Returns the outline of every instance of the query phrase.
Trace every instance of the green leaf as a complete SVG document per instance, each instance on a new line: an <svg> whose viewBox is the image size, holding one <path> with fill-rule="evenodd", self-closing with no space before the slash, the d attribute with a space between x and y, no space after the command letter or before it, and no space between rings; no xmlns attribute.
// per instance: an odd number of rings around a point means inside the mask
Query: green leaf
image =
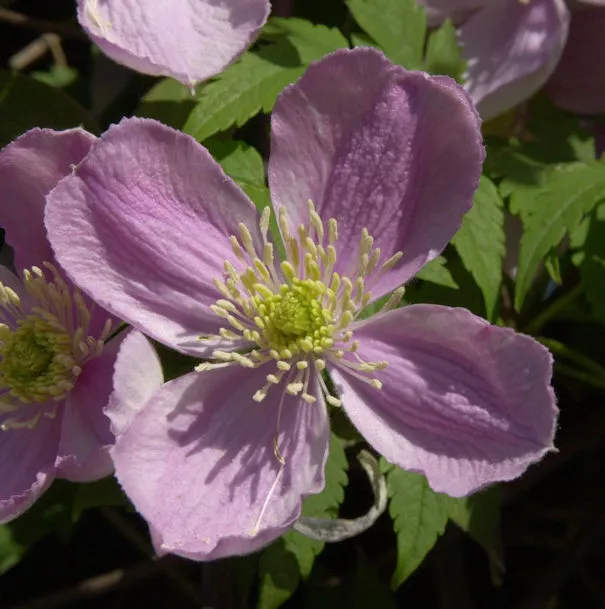
<svg viewBox="0 0 605 609"><path fill-rule="evenodd" d="M446 287L456 289L459 287L453 278L450 272L446 267L447 261L443 256L439 256L425 265L416 275L415 278L434 283Z"/></svg>
<svg viewBox="0 0 605 609"><path fill-rule="evenodd" d="M199 89L196 95L197 103L182 129L201 141L216 133L234 125L240 127L259 112L270 113L278 95L286 85L293 83L302 75L309 62L319 59L328 53L344 46L348 46L347 42L338 31L322 25L315 25L300 19L274 19L268 25L263 39L271 43L253 51L245 53L240 59L209 83Z"/></svg>
<svg viewBox="0 0 605 609"><path fill-rule="evenodd" d="M425 59L425 69L430 73L448 75L460 81L466 69L466 62L462 57L457 38L456 30L449 18L437 29L431 33L428 39L427 48Z"/></svg>
<svg viewBox="0 0 605 609"><path fill-rule="evenodd" d="M419 7L414 0L345 0L358 25L378 43L385 53L394 63L399 64L409 69L423 69L423 57L426 33L426 19L423 8Z"/></svg>
<svg viewBox="0 0 605 609"><path fill-rule="evenodd" d="M460 528L471 536L487 553L500 575L504 573L504 552L501 531L501 497L500 488L496 486L464 498L449 498L448 507L448 515Z"/></svg>
<svg viewBox="0 0 605 609"><path fill-rule="evenodd" d="M327 27L321 24L314 24L304 19L296 18L272 18L263 29L260 39L284 46L290 45L295 48L298 54L298 59L301 64L308 64L340 48L349 48L347 40L338 29Z"/></svg>
<svg viewBox="0 0 605 609"><path fill-rule="evenodd" d="M92 132L98 132L98 128L89 113L76 102L60 90L46 84L19 74L0 71L0 148L8 143L24 132L34 127L43 127L61 130L81 126Z"/></svg>
<svg viewBox="0 0 605 609"><path fill-rule="evenodd" d="M397 563L392 582L393 588L397 588L415 571L438 538L444 532L448 517L449 497L436 493L430 489L425 477L418 474L406 471L383 460L382 465L386 475L390 501L389 512L392 518L397 541Z"/></svg>
<svg viewBox="0 0 605 609"><path fill-rule="evenodd" d="M12 530L9 525L0 525L0 575L5 572L20 561L27 549L27 547L18 542L15 538Z"/></svg>
<svg viewBox="0 0 605 609"><path fill-rule="evenodd" d="M152 87L143 98L135 113L138 116L156 119L176 129L182 129L196 104L196 99L189 89L176 80L165 78Z"/></svg>
<svg viewBox="0 0 605 609"><path fill-rule="evenodd" d="M293 595L301 581L307 578L311 572L316 556L322 551L324 543L310 539L293 530L291 530L275 543L261 553L259 568L260 585L258 609L275 609L280 606ZM332 434L330 445L330 450L325 473L326 485L321 493L307 497L303 503L302 514L306 516L325 517L336 516L340 505L344 498L344 488L347 483L347 461L342 442Z"/></svg>
<svg viewBox="0 0 605 609"><path fill-rule="evenodd" d="M578 226L585 214L589 214L595 206L605 198L605 165L596 162L588 164L579 163L559 166L552 174L539 193L535 209L524 221L524 233L521 239L516 283L515 308L520 310L530 285L541 262L551 249L557 246L568 232L572 231Z"/></svg>
<svg viewBox="0 0 605 609"><path fill-rule="evenodd" d="M78 485L77 485L72 505L72 517L74 521L78 520L83 512L91 508L113 506L126 507L131 506L114 476L110 476L97 481Z"/></svg>
<svg viewBox="0 0 605 609"><path fill-rule="evenodd" d="M582 256L579 263L581 282L593 313L598 320L605 324L605 205L600 205L587 220L582 242ZM576 242L578 237L576 232Z"/></svg>
<svg viewBox="0 0 605 609"><path fill-rule="evenodd" d="M368 609L372 608L383 609L397 609L397 604L392 592L387 585L380 580L374 566L363 553L361 549L358 549L358 555L357 568L348 587L349 591L349 602L345 606L349 609Z"/></svg>
<svg viewBox="0 0 605 609"><path fill-rule="evenodd" d="M496 319L502 273L502 262L505 246L503 203L493 183L487 178L482 176L478 189L475 194L473 207L464 217L461 228L456 234L452 241L465 267L472 275L483 295L488 319L492 321Z"/></svg>

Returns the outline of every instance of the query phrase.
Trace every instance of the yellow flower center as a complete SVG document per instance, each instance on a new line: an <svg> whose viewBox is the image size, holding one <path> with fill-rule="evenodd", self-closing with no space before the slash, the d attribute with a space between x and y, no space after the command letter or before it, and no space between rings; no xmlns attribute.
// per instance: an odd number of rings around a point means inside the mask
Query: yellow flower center
<svg viewBox="0 0 605 609"><path fill-rule="evenodd" d="M85 362L101 353L112 326L111 320L107 320L100 336L96 338L89 336L91 314L81 294L76 290L72 291L52 264L43 263L53 276L51 282L38 266L24 271L23 286L35 305L26 310L15 290L0 283L0 317L10 323L0 323L0 415L14 412L14 417L3 419L0 429L33 428L42 415L53 418L56 414L56 404L65 397L74 386ZM40 404L36 413L28 418L20 413L25 404Z"/></svg>
<svg viewBox="0 0 605 609"><path fill-rule="evenodd" d="M373 248L373 240L365 228L362 232L354 262L342 276L336 271L338 228L336 219L329 219L327 229L309 200L309 226L300 226L294 235L290 229L285 208L279 210L278 218L287 258L276 268L274 261L273 245L267 240L270 212L266 207L260 221L263 250L257 253L250 232L244 224L239 225L240 237L231 236L232 250L242 270L238 271L230 261L225 261L225 278L217 278L213 281L223 297L212 307L215 313L226 320L228 327L220 329L220 335L227 340L244 340L256 346L247 354L217 350L212 354L221 364L203 363L197 370L206 370L214 366L235 363L248 367L255 368L273 361L276 369L266 376L267 383L253 395L254 400L262 401L271 387L285 381L286 391L292 395L300 395L309 404L317 400L308 390L313 372L329 404L340 406L340 400L330 394L321 376L328 362L379 389L382 383L372 375L387 366L386 362L364 362L357 352L359 345L349 327L371 299L370 286L386 271L393 267L401 257L400 251L380 266L380 248ZM391 308L400 301L403 291L398 289L386 307Z"/></svg>

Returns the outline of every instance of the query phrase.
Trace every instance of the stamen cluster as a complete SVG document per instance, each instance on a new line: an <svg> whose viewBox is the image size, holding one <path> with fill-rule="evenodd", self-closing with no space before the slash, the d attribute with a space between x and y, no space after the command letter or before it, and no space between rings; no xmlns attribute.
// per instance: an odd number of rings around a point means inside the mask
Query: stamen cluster
<svg viewBox="0 0 605 609"><path fill-rule="evenodd" d="M271 361L275 362L275 370L266 376L266 384L253 395L254 401L262 401L271 387L285 381L287 393L299 396L309 404L316 401L309 388L313 371L329 404L340 406L340 401L331 395L321 375L327 363L340 367L379 390L382 383L371 374L386 367L387 362L364 362L357 353L359 346L349 326L370 301L372 284L402 257L400 251L380 266L381 248L373 248L373 238L363 229L354 260L342 274L336 272L338 229L337 220L330 218L325 227L313 204L308 201L309 226L300 225L294 234L291 230L285 208L279 208L278 219L287 258L276 267L273 244L267 238L271 209L265 208L260 220L263 250L257 253L249 230L243 223L239 224L239 237L230 236L232 248L241 270L237 270L232 262L224 261L225 278L215 278L214 282L223 297L213 307L213 311L227 322L228 326L220 330L220 335L227 340L243 340L254 345L246 354L215 349L212 356L225 364L236 363L253 369ZM386 307L391 308L401 300L402 290L398 290ZM207 369L214 364L201 364L200 369Z"/></svg>
<svg viewBox="0 0 605 609"><path fill-rule="evenodd" d="M0 427L4 430L12 428L33 428L43 414L51 418L56 415L56 404L72 390L85 362L101 354L112 327L112 320L107 320L100 336L96 338L89 335L91 318L91 312L79 291L70 288L53 265L45 261L44 266L52 274L52 281L48 279L41 268L35 267L24 271L23 284L34 305L25 304L13 289L0 283L0 318L4 319L0 326L0 413L17 412L16 416L5 420ZM26 404L40 404L34 416L24 419L17 413ZM47 408L48 402L55 403L55 408Z"/></svg>

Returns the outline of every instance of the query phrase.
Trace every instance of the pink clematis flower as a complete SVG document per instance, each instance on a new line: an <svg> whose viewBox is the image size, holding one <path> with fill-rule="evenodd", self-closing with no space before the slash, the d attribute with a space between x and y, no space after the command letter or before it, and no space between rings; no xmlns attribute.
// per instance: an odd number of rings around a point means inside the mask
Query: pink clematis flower
<svg viewBox="0 0 605 609"><path fill-rule="evenodd" d="M44 227L45 196L88 152L94 140L93 136L79 129L61 132L34 128L0 151L0 224L5 228L8 242L13 247L20 278L5 267L0 267L0 484L0 522L11 520L26 510L44 491L56 477L79 481L94 480L113 471L108 446L114 440L103 412L112 388L112 373L119 340L103 343L117 326L109 313L95 306L72 285L55 261Z"/></svg>
<svg viewBox="0 0 605 609"><path fill-rule="evenodd" d="M310 67L300 81L282 92L273 111L269 183L287 259L279 263L268 231L270 208L259 215L254 205L201 145L188 136L150 120L126 119L99 138L75 172L50 194L46 222L58 259L91 297L154 338L182 352L210 359L191 373L160 386L158 374L149 373L137 383L126 380L138 361L125 345L116 366L117 389L110 410L117 438L113 456L119 481L150 525L157 549L203 560L254 551L282 534L299 517L302 497L322 490L329 435L327 406L342 407L374 448L395 464L424 473L435 490L462 496L495 481L515 478L552 448L557 409L550 385L551 359L548 351L529 337L492 325L464 310L422 304L395 310L403 292L398 288L443 250L471 206L484 158L478 116L465 93L452 79L405 71L371 48L337 51ZM380 314L362 322L358 314L371 301L396 290ZM334 387L323 376L328 370Z"/></svg>
<svg viewBox="0 0 605 609"><path fill-rule="evenodd" d="M529 98L544 85L554 73L553 81L548 87L554 101L566 109L583 114L605 113L605 71L600 62L594 60L601 53L602 31L605 21L605 2L601 0L582 0L567 3L563 0L417 0L426 8L430 23L434 25L449 17L458 25L458 33L463 55L468 63L465 87L478 107L483 118L490 119L510 109Z"/></svg>
<svg viewBox="0 0 605 609"><path fill-rule="evenodd" d="M177 0L78 0L78 20L88 34L104 53L117 62L144 74L169 76L190 87L221 72L231 63L253 42L266 20L270 11L269 0Z"/></svg>

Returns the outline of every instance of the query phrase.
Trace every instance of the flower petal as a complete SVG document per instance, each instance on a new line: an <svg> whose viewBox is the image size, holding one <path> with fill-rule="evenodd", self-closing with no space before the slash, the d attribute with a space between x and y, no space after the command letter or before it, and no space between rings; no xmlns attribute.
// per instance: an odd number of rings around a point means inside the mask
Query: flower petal
<svg viewBox="0 0 605 609"><path fill-rule="evenodd" d="M224 2L208 0L111 0L78 0L78 18L82 26L102 51L117 62L146 74L170 76L190 87L222 71L244 51L254 40L268 17L270 6L268 0L231 0Z"/></svg>
<svg viewBox="0 0 605 609"><path fill-rule="evenodd" d="M80 128L59 132L48 129L35 128L25 133L0 151L0 225L6 230L8 243L12 246L15 252L15 266L19 270L53 260L52 250L49 245L44 224L44 208L46 195L62 178L70 173L73 165L79 163L87 153L95 137Z"/></svg>
<svg viewBox="0 0 605 609"><path fill-rule="evenodd" d="M424 7L427 17L427 21L430 26L437 26L448 18L455 23L459 23L463 19L474 11L483 7L488 4L497 2L498 0L418 0L417 3ZM503 3L509 0L499 0Z"/></svg>
<svg viewBox="0 0 605 609"><path fill-rule="evenodd" d="M605 114L605 61L596 59L603 56L603 33L605 29L605 5L600 8L585 8L574 11L572 18L566 47L554 73L547 86L546 90L551 99L562 108L573 113L589 115L598 114Z"/></svg>
<svg viewBox="0 0 605 609"><path fill-rule="evenodd" d="M252 552L282 534L300 514L301 497L319 492L324 486L324 467L328 449L329 429L323 401L310 405L284 393L282 387L274 387L262 403L253 402L252 395L265 383L266 367L253 370L230 366L201 373L192 373L164 385L149 400L126 432L118 436L113 455L118 479L136 507L151 525L159 550L197 559L210 559ZM281 468L273 448L279 426L279 451L286 464ZM283 404L279 415L279 401L283 393Z"/></svg>
<svg viewBox="0 0 605 609"><path fill-rule="evenodd" d="M381 392L347 374L334 370L333 375L348 415L366 438L386 459L404 468L425 474L433 490L456 496L466 495L494 482L515 479L552 448L557 416L556 400L551 386L552 360L549 351L531 338L508 329L494 326L465 310L431 305L413 305L371 318L355 329L355 339L360 341L359 355L366 361L386 360L389 364L386 370L376 375L384 384Z"/></svg>
<svg viewBox="0 0 605 609"><path fill-rule="evenodd" d="M308 221L306 201L311 198L324 221L333 216L338 221L340 250L336 271L343 272L351 258L357 256L357 246L363 227L367 228L381 249L383 262L400 249L404 257L371 291L375 297L390 291L410 278L427 262L439 254L459 227L463 214L470 209L484 158L479 122L472 104L459 86L447 77L432 77L395 66L376 50L367 48L336 51L310 67L298 83L285 89L276 103L272 119L272 152L268 171L274 205L287 207L291 220L297 225Z"/></svg>
<svg viewBox="0 0 605 609"><path fill-rule="evenodd" d="M144 332L178 350L200 356L206 353L198 337L202 334L216 334L223 323L209 308L221 297L212 280L223 275L225 258L234 259L228 236L238 233L238 222L246 223L256 245L262 244L256 208L234 182L228 178L207 151L192 138L152 120L125 119L100 137L76 172L61 182L48 198L46 222L50 240L58 260L74 281L100 305Z"/></svg>
<svg viewBox="0 0 605 609"><path fill-rule="evenodd" d="M62 421L61 436L55 464L58 477L80 482L96 480L112 473L113 467L109 453L109 448L114 442L114 436L110 429L110 422L104 411L112 391L114 365L120 345L129 332L123 332L107 343L102 354L86 363L75 387L67 396Z"/></svg>
<svg viewBox="0 0 605 609"><path fill-rule="evenodd" d="M528 98L544 84L555 68L565 45L569 26L569 13L563 0L531 0L531 2L504 2L491 4L475 14L459 28L459 37L464 57L468 60L467 89L485 120L503 113Z"/></svg>
<svg viewBox="0 0 605 609"><path fill-rule="evenodd" d="M105 412L111 423L111 430L116 436L126 433L136 415L148 399L157 391L164 381L161 363L155 350L144 334L132 329L128 334L120 346L115 364L113 381L114 389Z"/></svg>
<svg viewBox="0 0 605 609"><path fill-rule="evenodd" d="M60 432L60 418L52 419L42 416L34 429L18 429L0 430L0 524L10 521L26 511L49 486L55 475L54 463ZM32 416L36 413L39 405L30 407ZM0 415L0 424L9 417L5 415ZM29 417L24 415L25 420Z"/></svg>

